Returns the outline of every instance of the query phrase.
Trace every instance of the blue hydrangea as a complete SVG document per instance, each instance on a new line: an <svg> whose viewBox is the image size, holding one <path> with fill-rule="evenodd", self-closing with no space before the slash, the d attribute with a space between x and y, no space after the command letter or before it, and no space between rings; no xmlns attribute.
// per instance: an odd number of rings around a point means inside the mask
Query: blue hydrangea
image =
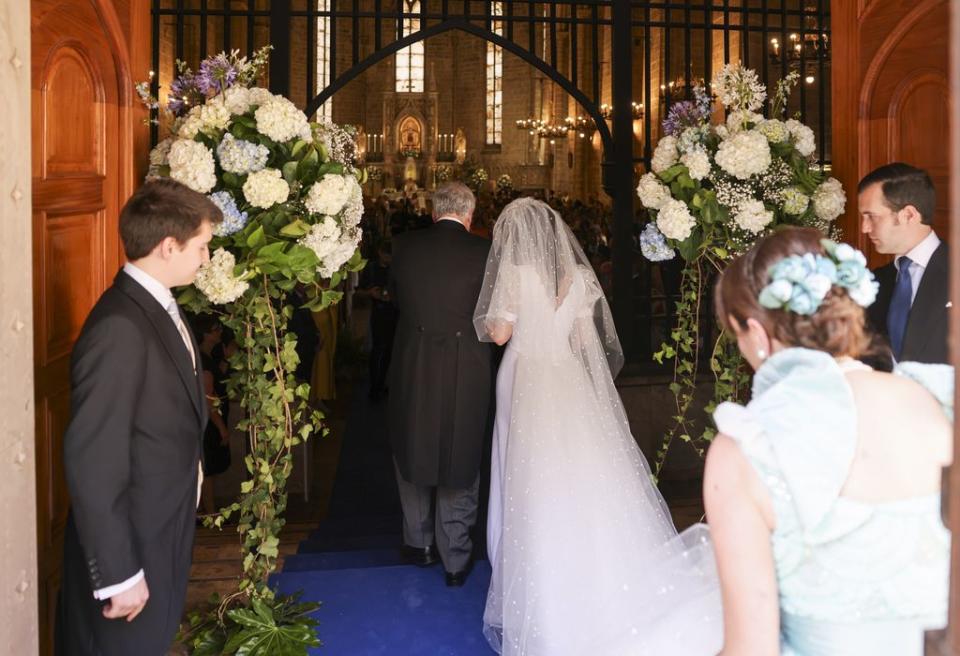
<svg viewBox="0 0 960 656"><path fill-rule="evenodd" d="M675 255L675 251L667 245L664 235L660 232L655 223L652 222L647 224L640 236L641 251L644 257L651 261L664 261L672 259Z"/></svg>
<svg viewBox="0 0 960 656"><path fill-rule="evenodd" d="M232 194L226 191L219 191L207 196L213 203L218 206L223 214L223 221L215 227L214 232L215 236L228 236L242 230L245 226L248 220L248 213L240 211Z"/></svg>
<svg viewBox="0 0 960 656"><path fill-rule="evenodd" d="M240 175L244 175L262 170L266 165L269 158L269 149L262 145L235 138L232 134L226 133L217 148L217 154L221 167L226 171Z"/></svg>

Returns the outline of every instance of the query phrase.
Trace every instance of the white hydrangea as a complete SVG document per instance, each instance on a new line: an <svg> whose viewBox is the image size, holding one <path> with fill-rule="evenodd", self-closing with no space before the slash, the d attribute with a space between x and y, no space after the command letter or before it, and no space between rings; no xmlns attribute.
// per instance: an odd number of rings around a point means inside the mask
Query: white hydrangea
<svg viewBox="0 0 960 656"><path fill-rule="evenodd" d="M344 231L331 216L325 216L322 221L312 226L310 232L302 238L299 243L314 251L319 261L318 270L322 277L329 278L346 264L354 254L359 244L361 233L359 229Z"/></svg>
<svg viewBox="0 0 960 656"><path fill-rule="evenodd" d="M254 115L257 122L258 131L278 143L284 143L300 135L308 124L305 114L300 110L289 100L280 96L275 96L257 109Z"/></svg>
<svg viewBox="0 0 960 656"><path fill-rule="evenodd" d="M689 237L696 223L695 219L684 202L676 199L669 199L659 210L656 222L658 228L665 237L679 241L683 241Z"/></svg>
<svg viewBox="0 0 960 656"><path fill-rule="evenodd" d="M740 179L746 179L754 175L764 172L769 166L772 160L769 145L766 137L757 131L752 130L733 134L727 139L721 142L715 157L716 163L725 171L734 177Z"/></svg>
<svg viewBox="0 0 960 656"><path fill-rule="evenodd" d="M641 203L644 207L655 210L659 210L671 197L669 189L663 184L655 174L648 172L641 177L637 189L637 193Z"/></svg>
<svg viewBox="0 0 960 656"><path fill-rule="evenodd" d="M274 94L265 88L257 87L253 87L248 90L248 97L250 105L258 106L262 106L274 98Z"/></svg>
<svg viewBox="0 0 960 656"><path fill-rule="evenodd" d="M151 151L149 157L149 166L146 178L151 179L160 176L159 168L168 165L168 158L170 149L175 140L175 137L168 137L157 144Z"/></svg>
<svg viewBox="0 0 960 656"><path fill-rule="evenodd" d="M764 134L770 143L780 143L785 141L789 138L790 133L783 121L776 119L762 120L755 129Z"/></svg>
<svg viewBox="0 0 960 656"><path fill-rule="evenodd" d="M251 104L251 90L238 84L227 89L221 94L212 99L210 102L221 102L232 115L239 115L244 114L249 111Z"/></svg>
<svg viewBox="0 0 960 656"><path fill-rule="evenodd" d="M762 201L754 199L745 201L740 204L739 210L734 217L734 222L742 229L757 234L772 222L774 215L772 211L766 209Z"/></svg>
<svg viewBox="0 0 960 656"><path fill-rule="evenodd" d="M356 251L359 240L359 236L344 235L344 238L339 242L334 250L324 259L319 268L319 271L322 277L329 278L349 261ZM359 229L356 234L359 235Z"/></svg>
<svg viewBox="0 0 960 656"><path fill-rule="evenodd" d="M313 225L308 233L300 239L299 243L313 250L322 265L325 260L338 246L341 234L341 230L335 219L329 216L325 216L323 220Z"/></svg>
<svg viewBox="0 0 960 656"><path fill-rule="evenodd" d="M180 121L179 126L176 131L177 135L184 139L192 139L203 129L203 122L198 113L194 113L192 109L189 114Z"/></svg>
<svg viewBox="0 0 960 656"><path fill-rule="evenodd" d="M814 153L816 149L816 142L813 130L802 123L794 119L790 119L786 121L785 126L793 139L795 147L802 156L808 157Z"/></svg>
<svg viewBox="0 0 960 656"><path fill-rule="evenodd" d="M249 203L257 208L268 209L276 204L285 202L289 196L290 190L288 183L283 179L280 170L268 168L250 174L242 188L244 196Z"/></svg>
<svg viewBox="0 0 960 656"><path fill-rule="evenodd" d="M220 102L208 102L202 105L193 106L178 128L179 136L186 139L192 139L200 132L212 134L225 129L229 126L231 115L229 110Z"/></svg>
<svg viewBox="0 0 960 656"><path fill-rule="evenodd" d="M169 151L168 160L170 167L170 177L198 192L206 194L216 185L215 165L213 154L204 144L188 139L179 139L172 144Z"/></svg>
<svg viewBox="0 0 960 656"><path fill-rule="evenodd" d="M210 132L225 130L229 125L231 120L231 114L229 109L222 103L212 103L208 102L200 107L200 117L203 124L203 131Z"/></svg>
<svg viewBox="0 0 960 656"><path fill-rule="evenodd" d="M195 281L195 285L213 304L225 304L235 301L245 293L249 286L249 283L234 276L234 271L236 264L234 255L222 248L218 248L213 255L208 263L202 266L198 272Z"/></svg>
<svg viewBox="0 0 960 656"><path fill-rule="evenodd" d="M711 168L711 164L707 152L703 150L694 150L682 155L680 162L688 168L690 177L696 180L701 180L705 178L709 175Z"/></svg>
<svg viewBox="0 0 960 656"><path fill-rule="evenodd" d="M784 213L791 215L798 216L802 214L807 210L810 199L800 187L793 186L785 188L782 193L783 209Z"/></svg>
<svg viewBox="0 0 960 656"><path fill-rule="evenodd" d="M846 197L841 183L836 179L831 177L817 187L812 197L815 215L822 220L831 222L844 212Z"/></svg>
<svg viewBox="0 0 960 656"><path fill-rule="evenodd" d="M304 203L308 210L316 214L329 215L336 215L343 209L350 199L353 191L348 180L353 177L335 174L326 174L310 188Z"/></svg>
<svg viewBox="0 0 960 656"><path fill-rule="evenodd" d="M672 136L666 136L661 139L657 145L651 161L651 167L655 173L660 173L677 163L679 156L676 137Z"/></svg>
<svg viewBox="0 0 960 656"><path fill-rule="evenodd" d="M714 127L714 132L722 141L728 138L730 134L730 130L728 129L726 125L721 124Z"/></svg>

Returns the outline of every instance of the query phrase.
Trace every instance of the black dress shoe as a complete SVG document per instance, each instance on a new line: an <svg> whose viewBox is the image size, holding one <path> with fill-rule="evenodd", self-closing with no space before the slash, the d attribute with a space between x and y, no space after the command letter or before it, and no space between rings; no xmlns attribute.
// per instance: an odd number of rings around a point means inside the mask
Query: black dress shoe
<svg viewBox="0 0 960 656"><path fill-rule="evenodd" d="M473 561L470 561L464 569L454 573L448 572L445 573L446 579L446 585L449 587L462 587L466 581L473 568Z"/></svg>
<svg viewBox="0 0 960 656"><path fill-rule="evenodd" d="M440 561L435 550L432 546L424 548L413 547L405 544L401 548L401 554L405 562L420 567L427 567L435 564Z"/></svg>

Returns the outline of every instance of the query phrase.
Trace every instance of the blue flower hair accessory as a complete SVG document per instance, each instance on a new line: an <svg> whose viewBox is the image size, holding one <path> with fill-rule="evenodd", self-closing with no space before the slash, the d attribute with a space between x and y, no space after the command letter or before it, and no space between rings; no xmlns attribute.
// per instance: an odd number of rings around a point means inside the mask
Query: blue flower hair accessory
<svg viewBox="0 0 960 656"><path fill-rule="evenodd" d="M827 255L809 253L787 257L770 268L770 282L760 293L758 300L763 308L787 310L804 316L815 313L834 284L846 289L851 299L864 308L874 302L878 289L873 273L868 269L866 259L862 252L844 243L838 243L822 238L821 243Z"/></svg>

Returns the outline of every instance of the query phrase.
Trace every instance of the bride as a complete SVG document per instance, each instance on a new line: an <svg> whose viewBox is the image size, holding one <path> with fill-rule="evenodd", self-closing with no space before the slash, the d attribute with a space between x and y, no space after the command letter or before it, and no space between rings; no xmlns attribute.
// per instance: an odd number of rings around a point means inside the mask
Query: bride
<svg viewBox="0 0 960 656"><path fill-rule="evenodd" d="M609 310L597 280L573 234L555 211L541 202L523 197L507 205L497 223L474 321L479 339L508 345L497 378L497 413L494 433L487 546L493 572L483 620L485 636L497 653L552 656L598 654L717 654L722 646L722 621L718 585L710 542L702 525L678 536L663 498L651 482L649 468L633 438L613 380L624 359Z"/></svg>

